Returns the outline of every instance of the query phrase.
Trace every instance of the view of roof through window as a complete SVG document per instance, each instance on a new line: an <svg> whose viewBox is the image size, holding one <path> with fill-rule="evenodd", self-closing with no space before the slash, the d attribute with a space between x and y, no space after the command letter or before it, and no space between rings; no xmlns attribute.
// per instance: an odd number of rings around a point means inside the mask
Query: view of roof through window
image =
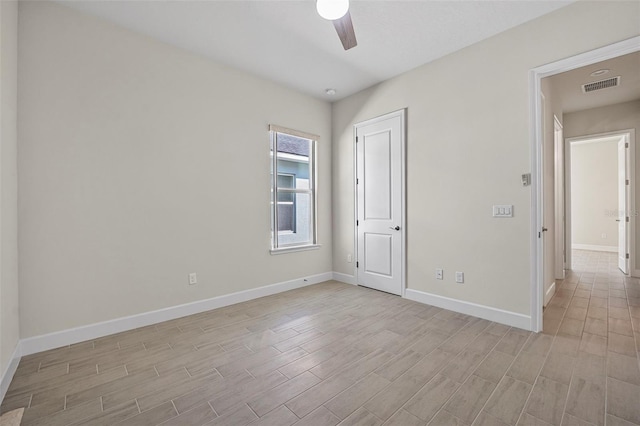
<svg viewBox="0 0 640 426"><path fill-rule="evenodd" d="M310 148L309 140L302 138L290 135L283 133L278 133L278 152L286 153L308 157Z"/></svg>

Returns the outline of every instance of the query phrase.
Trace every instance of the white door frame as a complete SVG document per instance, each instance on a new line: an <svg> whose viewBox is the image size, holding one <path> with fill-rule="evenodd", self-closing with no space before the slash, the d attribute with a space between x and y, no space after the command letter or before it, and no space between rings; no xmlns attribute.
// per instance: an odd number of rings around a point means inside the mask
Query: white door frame
<svg viewBox="0 0 640 426"><path fill-rule="evenodd" d="M531 255L530 264L530 281L531 301L530 305L531 321L531 330L537 332L542 331L542 314L544 297L543 270L543 250L542 239L537 237L542 228L543 212L539 210L542 203L542 184L543 160L541 156L543 140L541 108L540 102L541 82L543 78L634 52L640 51L640 35L626 40L535 68L529 71L530 117L530 142L532 181L531 196L530 251Z"/></svg>
<svg viewBox="0 0 640 426"><path fill-rule="evenodd" d="M564 142L562 123L554 113L554 158L555 218L555 273L554 279L565 279L566 259L565 232L566 215L564 190L565 184ZM558 132L561 134L558 139Z"/></svg>
<svg viewBox="0 0 640 426"><path fill-rule="evenodd" d="M401 239L401 297L405 298L406 288L406 132L406 117L407 111L406 108L379 116L354 124L353 129L353 162L354 160L353 173L354 205L354 217L353 221L354 235L355 259L359 259L358 234L358 229L356 222L358 218L358 201L356 181L357 177L357 159L356 136L357 128L362 127L380 120L396 117L400 117L401 123L401 133L400 137L401 149L401 207L402 209L400 229ZM354 271L355 284L358 283L359 268L355 267Z"/></svg>
<svg viewBox="0 0 640 426"><path fill-rule="evenodd" d="M567 221L566 240L570 249L572 241L571 228L572 218L571 183L571 145L579 143L594 140L615 137L625 138L629 145L626 173L630 180L627 197L627 212L636 212L635 187L636 189L635 174L635 129L625 129L608 132L573 137L565 139L566 148L565 151L565 161L567 189L565 193L565 201L567 208ZM626 230L626 252L631 254L629 261L629 272L627 275L635 277L640 276L640 271L636 269L635 243L636 221L630 220Z"/></svg>

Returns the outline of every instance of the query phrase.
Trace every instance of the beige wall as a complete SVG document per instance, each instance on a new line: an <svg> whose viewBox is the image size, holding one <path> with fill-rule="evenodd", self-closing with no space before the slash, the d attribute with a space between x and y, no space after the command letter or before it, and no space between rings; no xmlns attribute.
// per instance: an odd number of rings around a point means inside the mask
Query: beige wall
<svg viewBox="0 0 640 426"><path fill-rule="evenodd" d="M567 114L564 115L564 137L568 138L598 134L622 130L635 129L636 137L635 163L636 171L636 179L635 196L636 200L640 200L640 186L639 182L640 176L638 173L637 168L640 163L640 150L637 146L638 138L637 134L640 129L640 101L634 101ZM640 242L640 227L638 223L637 215L631 214L631 220L635 220L636 236L636 246L635 250L636 266L636 270L640 265L640 251L637 246Z"/></svg>
<svg viewBox="0 0 640 426"><path fill-rule="evenodd" d="M0 238L1 242L0 247L0 376L4 373L10 362L19 338L19 321L17 241L17 124L17 23L17 1L1 1L0 6Z"/></svg>
<svg viewBox="0 0 640 426"><path fill-rule="evenodd" d="M334 271L353 275L353 265L346 262L347 253L354 253L353 154L353 124L401 108L408 108L407 163L407 279L409 288L524 314L530 312L530 187L522 187L519 175L531 171L528 72L532 68L632 37L640 33L637 23L640 6L638 2L579 2L440 59L335 103L333 110L333 169ZM491 213L493 204L513 204L515 215L512 219L493 219ZM445 276L452 277L454 271L465 271L465 284L457 285L450 280L435 281L434 269L444 267ZM601 18L605 15L612 18L604 26Z"/></svg>
<svg viewBox="0 0 640 426"><path fill-rule="evenodd" d="M401 108L408 108L408 282L410 288L525 314L529 314L530 230L530 188L522 188L519 175L530 171L528 69L640 34L636 20L640 9L638 2L577 3L335 103L333 109L326 103L50 3L21 2L19 32L19 182L21 303L20 310L22 337L29 337L332 270L352 275L354 263L346 263L347 253L354 253L352 124ZM278 256L269 256L268 147L265 129L268 122L320 134L319 226L321 250ZM464 286L433 279L434 268L466 272ZM515 204L514 219L491 218L491 204ZM186 286L187 273L196 271L200 280L198 286ZM615 17L615 25L602 25L602 13Z"/></svg>
<svg viewBox="0 0 640 426"><path fill-rule="evenodd" d="M607 213L618 209L617 183L618 167L618 147L616 141L593 143L573 143L571 147L571 170L572 244L606 246L617 249L618 235L617 217ZM607 234L604 239L601 234Z"/></svg>
<svg viewBox="0 0 640 426"><path fill-rule="evenodd" d="M329 104L79 13L54 3L21 2L19 12L19 145L21 328L24 338L331 271L331 108ZM320 250L270 256L269 171L269 122L320 135L319 148L318 222ZM187 286L187 273L197 272L199 285Z"/></svg>

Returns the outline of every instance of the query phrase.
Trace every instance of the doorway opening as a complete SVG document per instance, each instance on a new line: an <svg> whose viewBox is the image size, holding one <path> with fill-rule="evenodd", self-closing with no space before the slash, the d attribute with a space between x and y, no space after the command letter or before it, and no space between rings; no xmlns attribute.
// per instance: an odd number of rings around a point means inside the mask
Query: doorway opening
<svg viewBox="0 0 640 426"><path fill-rule="evenodd" d="M631 229L634 223L631 218L634 207L635 172L632 159L635 154L633 129L622 131L567 139L567 160L566 164L567 188L566 206L569 213L567 225L567 240L571 242L571 250L586 250L616 253L618 268L625 274L630 275L635 268L635 256L631 256L635 240L635 236Z"/></svg>
<svg viewBox="0 0 640 426"><path fill-rule="evenodd" d="M640 36L638 36L588 52L535 68L530 71L530 95L531 175L531 268L530 285L531 295L530 302L531 322L530 329L537 332L542 331L543 308L545 295L545 283L544 279L545 269L545 243L544 234L547 229L544 225L544 156L543 146L545 138L542 99L542 79L548 77L632 53L640 51ZM570 249L566 246L566 259L570 259ZM551 249L556 250L555 243Z"/></svg>

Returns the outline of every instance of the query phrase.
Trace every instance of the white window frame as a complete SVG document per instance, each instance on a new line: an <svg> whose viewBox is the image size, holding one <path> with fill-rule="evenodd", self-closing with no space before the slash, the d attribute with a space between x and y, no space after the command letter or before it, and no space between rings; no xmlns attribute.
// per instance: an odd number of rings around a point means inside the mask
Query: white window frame
<svg viewBox="0 0 640 426"><path fill-rule="evenodd" d="M317 146L319 136L286 128L280 126L270 125L269 128L270 137L271 173L271 197L270 201L271 207L271 254L278 254L299 251L310 250L320 248L317 239ZM306 139L311 142L309 164L309 176L310 184L308 189L296 188L289 190L278 188L277 184L278 168L278 156L272 154L277 151L277 134L279 133ZM312 203L311 214L311 241L306 241L303 243L295 243L283 245L278 243L277 233L278 213L278 193L283 191L288 193L301 194L309 194Z"/></svg>

